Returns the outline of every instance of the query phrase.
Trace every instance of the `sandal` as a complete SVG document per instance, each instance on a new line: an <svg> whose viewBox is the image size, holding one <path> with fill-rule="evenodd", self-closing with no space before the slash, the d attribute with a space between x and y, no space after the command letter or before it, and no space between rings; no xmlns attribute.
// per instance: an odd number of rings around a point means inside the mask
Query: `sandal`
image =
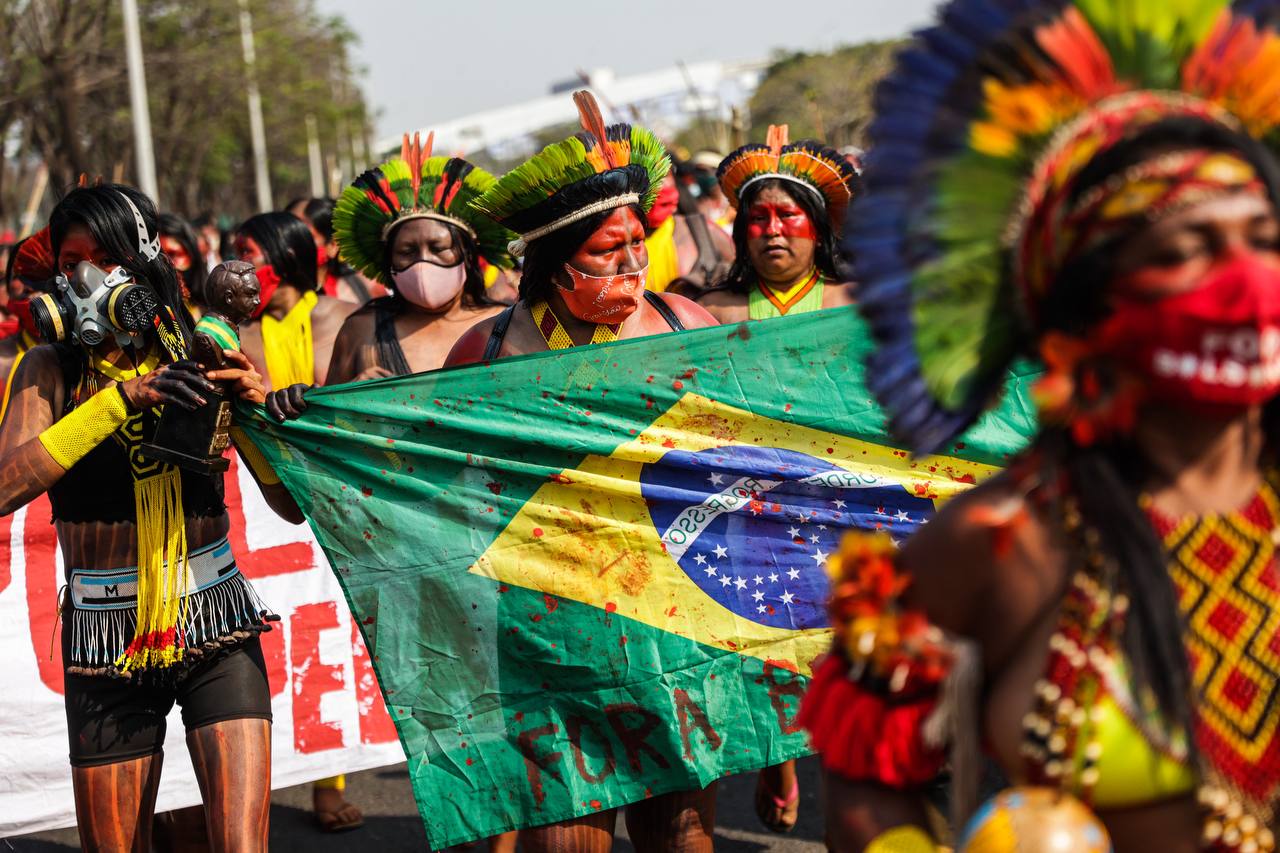
<svg viewBox="0 0 1280 853"><path fill-rule="evenodd" d="M327 807L323 807L313 802L315 819L320 831L327 833L338 833L357 829L364 825L363 815L360 809L341 798L340 792L334 792L339 794L338 801Z"/></svg>
<svg viewBox="0 0 1280 853"><path fill-rule="evenodd" d="M758 773L755 798L756 813L763 825L772 832L783 834L791 832L798 822L799 806L799 785L798 778L794 779L785 798L779 796L768 788L764 774L770 767Z"/></svg>

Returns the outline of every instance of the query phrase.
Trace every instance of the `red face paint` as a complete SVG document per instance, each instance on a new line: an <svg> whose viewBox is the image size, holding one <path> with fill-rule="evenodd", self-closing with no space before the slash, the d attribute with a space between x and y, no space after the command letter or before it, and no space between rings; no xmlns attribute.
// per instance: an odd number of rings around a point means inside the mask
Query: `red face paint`
<svg viewBox="0 0 1280 853"><path fill-rule="evenodd" d="M747 213L747 237L751 240L763 239L778 236L816 240L817 234L811 219L801 208L793 203L778 204L766 202L752 204Z"/></svg>
<svg viewBox="0 0 1280 853"><path fill-rule="evenodd" d="M265 265L256 268L256 273L259 283L260 301L254 314L254 318L261 316L282 281L272 265Z"/></svg>
<svg viewBox="0 0 1280 853"><path fill-rule="evenodd" d="M161 235L159 239L161 250L168 258L176 271L185 272L191 269L192 259L189 253L177 239L167 235Z"/></svg>
<svg viewBox="0 0 1280 853"><path fill-rule="evenodd" d="M1241 253L1215 265L1201 285L1193 290L1152 300L1121 296L1116 299L1114 312L1096 333L1101 351L1114 357L1147 378L1152 397L1191 408L1240 409L1263 403L1280 392L1280 268L1251 253ZM1151 293L1161 271L1142 270L1115 283L1115 289L1121 293Z"/></svg>
<svg viewBox="0 0 1280 853"><path fill-rule="evenodd" d="M569 259L569 265L585 274L595 276L609 276L629 271L635 271L648 265L647 250L644 243L645 235L643 225L630 208L619 208L611 213Z"/></svg>
<svg viewBox="0 0 1280 853"><path fill-rule="evenodd" d="M678 206L679 198L679 193L674 179L669 176L662 183L653 206L646 217L646 223L651 230L656 229L668 220L675 212Z"/></svg>

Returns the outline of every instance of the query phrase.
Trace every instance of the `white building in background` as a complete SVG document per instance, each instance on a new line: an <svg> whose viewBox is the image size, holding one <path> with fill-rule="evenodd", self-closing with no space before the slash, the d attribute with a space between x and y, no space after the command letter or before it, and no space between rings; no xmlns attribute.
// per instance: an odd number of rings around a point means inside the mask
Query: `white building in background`
<svg viewBox="0 0 1280 853"><path fill-rule="evenodd" d="M420 129L424 138L429 131L435 131L435 152L441 154L485 152L499 160L525 157L533 153L535 133L545 128L577 121L577 113L569 93L582 87L594 92L607 122L624 121L642 124L666 140L701 117L728 122L733 108L744 109L768 63L729 63L710 61L618 78L611 69L599 69L572 80L554 84L546 97L427 125ZM400 138L380 140L377 147L383 153L399 150Z"/></svg>

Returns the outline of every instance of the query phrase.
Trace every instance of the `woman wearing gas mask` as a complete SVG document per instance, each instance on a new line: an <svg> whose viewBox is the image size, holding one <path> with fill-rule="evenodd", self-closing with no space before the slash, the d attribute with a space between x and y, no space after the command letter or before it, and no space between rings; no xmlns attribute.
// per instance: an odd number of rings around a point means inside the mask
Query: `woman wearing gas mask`
<svg viewBox="0 0 1280 853"><path fill-rule="evenodd" d="M333 213L334 234L342 261L391 289L393 295L373 300L348 318L338 336L325 385L439 369L459 337L475 323L500 312L503 306L488 300L479 259L504 268L512 266L506 245L515 236L472 208L470 203L495 180L490 174L459 158L431 157L431 136L424 147L406 135L400 156L362 174L342 194ZM302 396L308 385L291 387L286 395L272 395L273 402L291 417L306 408Z"/></svg>
<svg viewBox="0 0 1280 853"><path fill-rule="evenodd" d="M8 514L47 491L68 581L61 607L66 706L77 817L85 850L148 850L168 711L178 702L205 802L213 850L266 850L270 747L270 697L258 635L272 618L238 570L227 543L228 517L223 504L221 477L197 474L154 461L140 447L152 437L161 407L193 408L205 402L214 382L230 382L239 398L256 403L265 399L260 376L244 356L228 351L226 369L207 372L184 357L192 331L173 268L160 250L154 206L130 186L104 185L74 189L53 209L48 230L58 278L53 292L33 299L32 316L47 343L30 349L16 372L0 437L0 513ZM262 485L268 502L292 521L302 520L279 481Z"/></svg>
<svg viewBox="0 0 1280 853"><path fill-rule="evenodd" d="M234 240L237 259L254 264L261 287L261 302L256 319L240 327L242 344L251 361L264 367L268 389L285 389L296 384L324 384L338 333L346 319L359 306L317 292L317 248L308 225L289 213L271 212L253 216L241 225Z"/></svg>

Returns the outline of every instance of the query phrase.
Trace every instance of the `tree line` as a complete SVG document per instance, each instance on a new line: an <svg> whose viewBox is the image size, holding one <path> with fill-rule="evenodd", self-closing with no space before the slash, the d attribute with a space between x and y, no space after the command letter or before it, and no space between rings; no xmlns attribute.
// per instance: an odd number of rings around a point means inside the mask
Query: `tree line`
<svg viewBox="0 0 1280 853"><path fill-rule="evenodd" d="M137 183L120 0L0 0L0 137L6 153L0 175L0 230L17 225L41 163L45 164L54 196L83 174ZM235 0L138 0L161 207L192 217L207 212L243 217L256 211L239 3ZM261 89L272 187L277 205L309 191L306 116L314 115L327 175L364 165L371 117L360 91L349 51L355 37L342 18L320 15L312 0L250 0L258 82Z"/></svg>

